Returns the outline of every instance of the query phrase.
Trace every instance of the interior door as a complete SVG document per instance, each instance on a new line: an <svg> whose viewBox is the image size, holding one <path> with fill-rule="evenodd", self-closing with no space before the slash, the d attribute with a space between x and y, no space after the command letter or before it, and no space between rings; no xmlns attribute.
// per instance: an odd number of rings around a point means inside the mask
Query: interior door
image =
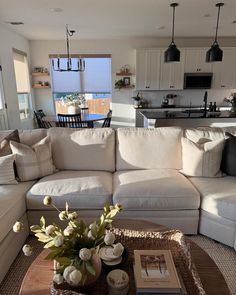
<svg viewBox="0 0 236 295"><path fill-rule="evenodd" d="M7 116L6 105L4 93L4 89L2 75L2 67L0 64L0 130L4 130L8 129L8 121Z"/></svg>

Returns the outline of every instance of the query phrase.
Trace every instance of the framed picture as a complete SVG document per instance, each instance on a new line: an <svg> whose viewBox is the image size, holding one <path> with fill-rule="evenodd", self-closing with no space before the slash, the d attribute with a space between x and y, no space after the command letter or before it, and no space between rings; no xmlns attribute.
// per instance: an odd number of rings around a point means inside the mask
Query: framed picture
<svg viewBox="0 0 236 295"><path fill-rule="evenodd" d="M130 84L130 77L124 77L123 80L125 86L129 86Z"/></svg>

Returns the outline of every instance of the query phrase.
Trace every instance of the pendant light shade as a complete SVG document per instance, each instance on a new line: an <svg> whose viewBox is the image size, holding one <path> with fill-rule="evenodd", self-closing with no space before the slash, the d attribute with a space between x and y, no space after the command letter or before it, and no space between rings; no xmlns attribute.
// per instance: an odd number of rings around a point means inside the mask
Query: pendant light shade
<svg viewBox="0 0 236 295"><path fill-rule="evenodd" d="M180 51L176 46L174 42L174 34L175 16L175 7L179 6L178 5L178 3L173 3L169 5L172 7L173 7L173 14L172 31L172 40L168 48L165 52L164 57L165 62L179 62L180 60Z"/></svg>
<svg viewBox="0 0 236 295"><path fill-rule="evenodd" d="M223 52L220 48L217 40L218 38L218 28L219 22L220 10L224 3L218 3L217 2L216 7L218 7L218 12L217 21L216 30L215 39L210 49L207 51L206 56L206 62L221 62L223 59Z"/></svg>

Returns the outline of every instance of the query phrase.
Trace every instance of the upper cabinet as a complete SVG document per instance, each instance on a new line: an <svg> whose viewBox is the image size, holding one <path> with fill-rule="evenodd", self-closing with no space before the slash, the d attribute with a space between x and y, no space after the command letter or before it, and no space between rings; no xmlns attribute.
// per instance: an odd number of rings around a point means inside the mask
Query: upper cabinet
<svg viewBox="0 0 236 295"><path fill-rule="evenodd" d="M209 63L205 62L206 57L206 53L208 49L202 48L189 48L185 50L185 62L184 71L185 73L204 72L212 72L212 63Z"/></svg>
<svg viewBox="0 0 236 295"><path fill-rule="evenodd" d="M184 77L184 68L185 54L185 50L181 48L181 53L180 62L175 62L165 63L164 60L164 51L165 53L164 49L161 54L161 70L160 85L160 89L163 90L179 90L183 89Z"/></svg>
<svg viewBox="0 0 236 295"><path fill-rule="evenodd" d="M159 90L160 86L160 52L162 52L158 49L140 49L142 50L137 50L136 55L136 90Z"/></svg>
<svg viewBox="0 0 236 295"><path fill-rule="evenodd" d="M223 61L221 62L215 62L213 65L213 83L212 88L225 89L235 89L236 87L236 50L234 49L223 49Z"/></svg>

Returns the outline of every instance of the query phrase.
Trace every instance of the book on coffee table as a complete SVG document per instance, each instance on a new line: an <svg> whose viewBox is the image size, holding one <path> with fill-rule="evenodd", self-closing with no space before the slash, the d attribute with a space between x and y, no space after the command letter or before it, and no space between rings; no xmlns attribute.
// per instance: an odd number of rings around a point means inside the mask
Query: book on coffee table
<svg viewBox="0 0 236 295"><path fill-rule="evenodd" d="M171 251L167 250L134 250L134 273L136 285L136 289L137 293L141 295L146 294L150 295L153 294L181 294L181 286L173 260L172 256Z"/></svg>

